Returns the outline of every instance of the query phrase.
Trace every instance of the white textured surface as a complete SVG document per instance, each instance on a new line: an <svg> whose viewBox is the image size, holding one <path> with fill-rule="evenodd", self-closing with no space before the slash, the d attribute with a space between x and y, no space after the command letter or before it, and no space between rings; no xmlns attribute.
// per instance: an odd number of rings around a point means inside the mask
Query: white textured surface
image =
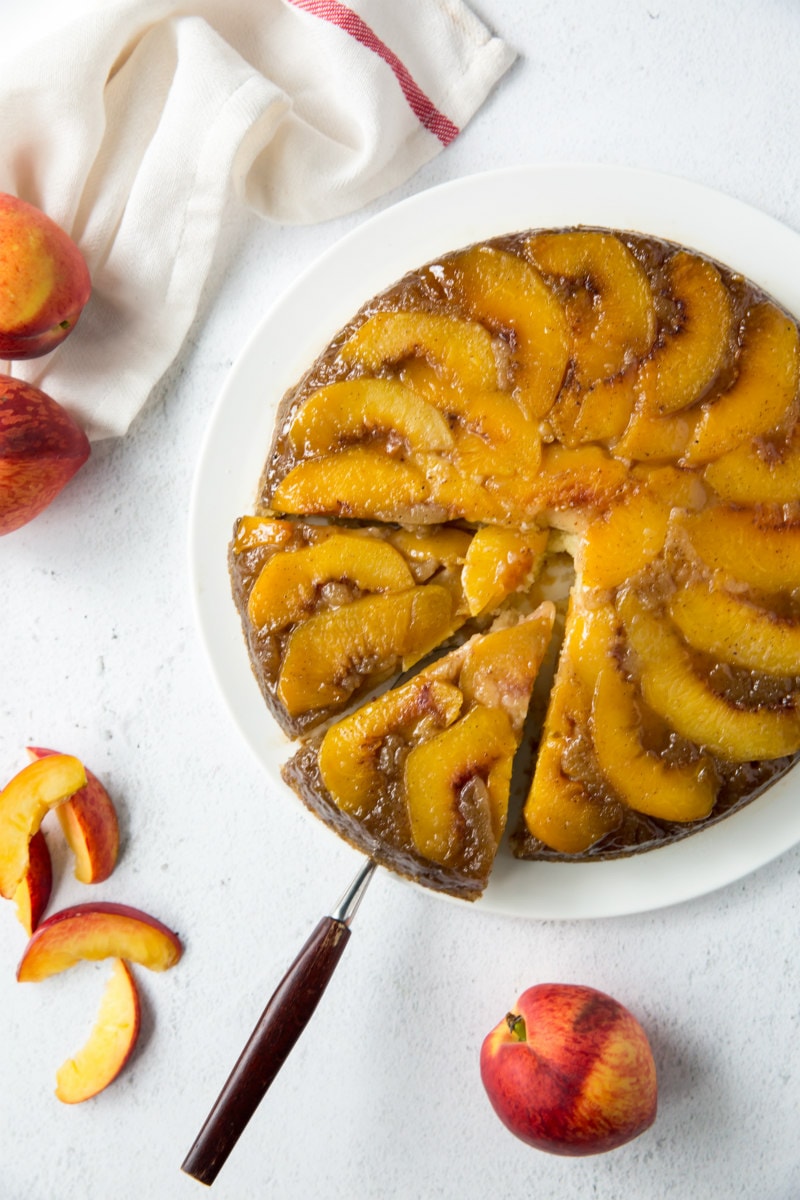
<svg viewBox="0 0 800 1200"><path fill-rule="evenodd" d="M204 309L182 354L125 441L104 443L50 511L0 544L0 775L16 772L31 740L77 753L106 781L122 813L124 844L118 871L92 895L140 905L180 931L188 949L178 969L164 976L138 974L146 1002L143 1038L127 1074L95 1101L68 1109L52 1097L55 1067L82 1042L98 1003L106 970L87 965L40 985L16 985L13 971L25 940L10 906L0 914L0 1194L4 1200L168 1200L202 1194L179 1165L270 992L316 920L349 881L356 858L286 795L272 794L214 691L190 612L186 555L187 500L201 437L216 394L255 321L296 272L361 217L309 229L275 229L231 208ZM797 946L800 850L731 887L678 908L614 921L526 923L443 903L381 873L360 910L350 946L317 1014L213 1188L220 1200L333 1200L567 1197L607 1199L794 1200L800 1193L800 957ZM475 171L525 161L604 161L669 170L725 190L800 229L800 192L793 160L800 137L800 12L790 0L595 4L475 0L475 10L520 51L521 60L461 137L397 195ZM524 987L548 979L587 983L616 995L639 1015L650 1034L660 1071L660 1111L654 1129L627 1147L598 1159L558 1160L526 1148L501 1127L483 1095L476 1064L480 1042ZM0 53L10 52L10 33L33 36L57 5L28 0L0 19ZM88 898L63 861L53 908Z"/></svg>

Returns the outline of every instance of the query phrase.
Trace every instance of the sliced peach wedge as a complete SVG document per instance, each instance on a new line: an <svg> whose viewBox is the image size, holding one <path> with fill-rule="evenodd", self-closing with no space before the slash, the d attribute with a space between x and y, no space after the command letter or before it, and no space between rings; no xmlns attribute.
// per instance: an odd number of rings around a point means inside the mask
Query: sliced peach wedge
<svg viewBox="0 0 800 1200"><path fill-rule="evenodd" d="M753 509L735 509L722 506L709 506L696 513L675 513L670 532L670 540L679 545L683 541L709 570L739 581L766 593L786 592L800 586L800 522L783 519L783 514Z"/></svg>
<svg viewBox="0 0 800 1200"><path fill-rule="evenodd" d="M714 264L685 251L678 251L667 260L665 267L667 290L676 306L677 318L673 325L664 330L650 357L643 363L638 382L638 390L647 414L662 416L687 408L704 396L724 364L733 332L733 311L729 293Z"/></svg>
<svg viewBox="0 0 800 1200"><path fill-rule="evenodd" d="M16 774L0 793L0 894L7 898L12 898L29 865L29 843L47 812L61 804L86 784L86 773L82 764L77 758L67 755L51 755L32 762Z"/></svg>
<svg viewBox="0 0 800 1200"><path fill-rule="evenodd" d="M448 382L467 389L493 390L498 386L498 372L491 334L482 324L449 314L435 314L418 311L375 312L352 334L339 351L339 357L349 364L356 364L373 372L381 371L387 363L397 365L410 358L418 357L426 361Z"/></svg>
<svg viewBox="0 0 800 1200"><path fill-rule="evenodd" d="M535 234L526 243L526 253L541 272L570 286L565 310L572 335L573 372L577 383L582 387L616 376L628 365L631 356L639 358L650 350L656 334L656 319L652 294L644 269L621 239L610 233L593 230L574 230L565 232Z"/></svg>
<svg viewBox="0 0 800 1200"><path fill-rule="evenodd" d="M535 576L542 562L548 539L547 530L532 529L525 531L495 526L485 526L477 530L466 553L462 575L462 585L470 614L474 616L486 609L498 605L506 596L530 583Z"/></svg>
<svg viewBox="0 0 800 1200"><path fill-rule="evenodd" d="M396 442L403 441L411 451L440 450L452 446L452 436L445 420L437 409L397 380L363 377L335 382L314 391L297 411L287 431L288 442L297 456L319 456L332 453L344 446L384 437Z"/></svg>
<svg viewBox="0 0 800 1200"><path fill-rule="evenodd" d="M784 678L800 675L800 625L723 588L710 588L706 582L687 582L674 593L668 605L670 616L687 643L694 648L711 653L724 662Z"/></svg>
<svg viewBox="0 0 800 1200"><path fill-rule="evenodd" d="M776 759L800 751L800 694L793 693L775 707L744 707L715 692L694 670L688 648L675 627L645 606L635 592L628 590L619 600L618 608L637 661L637 679L645 702L677 732L689 740L728 761L741 762L763 759Z"/></svg>
<svg viewBox="0 0 800 1200"><path fill-rule="evenodd" d="M495 248L478 246L448 258L442 264L442 283L447 293L471 318L481 321L504 339L509 349L510 389L526 415L537 419L548 412L562 384L569 361L570 338L563 306L536 268L516 255Z"/></svg>
<svg viewBox="0 0 800 1200"><path fill-rule="evenodd" d="M423 515L431 502L431 486L424 471L413 461L392 457L367 445L353 445L321 458L304 459L291 468L273 490L270 499L271 506L278 512L289 514L324 515L395 521L405 520L409 512Z"/></svg>
<svg viewBox="0 0 800 1200"><path fill-rule="evenodd" d="M312 613L322 588L328 583L347 581L361 592L396 591L413 586L414 579L408 565L400 552L386 541L343 530L318 542L269 558L255 582L248 601L248 616L256 627L271 630L282 629Z"/></svg>
<svg viewBox="0 0 800 1200"><path fill-rule="evenodd" d="M159 972L169 969L177 963L183 953L179 937L155 918L138 909L122 904L98 902L79 905L59 911L40 924L29 941L17 969L17 979L21 982L36 982L70 968L82 960L98 961L107 958L122 958Z"/></svg>
<svg viewBox="0 0 800 1200"><path fill-rule="evenodd" d="M618 621L613 609L608 603L592 609L584 608L574 593L567 614L564 640L539 746L535 774L522 812L528 833L561 854L580 854L619 826L624 808L618 800L592 786L593 756L591 745L576 743L576 731L589 729L594 682L614 646ZM577 750L582 750L579 763L575 761Z"/></svg>
<svg viewBox="0 0 800 1200"><path fill-rule="evenodd" d="M56 815L68 844L75 857L75 878L88 885L105 881L111 874L116 864L119 851L119 825L115 807L104 785L89 769L85 768L86 784L56 808ZM32 762L58 753L41 747L28 747L27 752Z"/></svg>
<svg viewBox="0 0 800 1200"><path fill-rule="evenodd" d="M131 971L123 960L116 959L102 998L96 1021L87 1041L75 1055L64 1062L57 1072L56 1097L65 1104L80 1103L91 1098L106 1088L117 1078L133 1052L140 1031L141 1013L138 991Z"/></svg>
<svg viewBox="0 0 800 1200"><path fill-rule="evenodd" d="M278 681L278 696L292 717L332 705L340 707L363 686L373 686L421 658L443 640L461 621L454 617L452 596L447 588L431 584L399 591L364 596L341 608L320 611L292 631L288 639Z"/></svg>
<svg viewBox="0 0 800 1200"><path fill-rule="evenodd" d="M621 673L613 658L599 672L592 698L591 715L591 733L598 765L616 793L630 808L658 819L674 822L691 822L708 816L714 805L718 789L718 781L712 760L705 754L684 765L669 765L658 755L645 750L640 740L641 717L637 707L635 687Z"/></svg>
<svg viewBox="0 0 800 1200"><path fill-rule="evenodd" d="M705 481L721 499L733 504L744 506L759 504L785 505L800 500L800 424L796 424L788 437L759 438L746 442L708 464L703 475Z"/></svg>
<svg viewBox="0 0 800 1200"><path fill-rule="evenodd" d="M18 918L29 937L38 925L44 913L51 895L53 875L51 858L45 837L40 828L33 836L28 846L29 858L28 867L14 894L14 900Z"/></svg>
<svg viewBox="0 0 800 1200"><path fill-rule="evenodd" d="M800 336L795 322L771 302L763 301L749 310L743 326L736 378L728 390L703 406L702 415L684 456L684 463L690 467L705 464L736 448L745 442L784 427L788 416L794 413L793 404L800 379Z"/></svg>

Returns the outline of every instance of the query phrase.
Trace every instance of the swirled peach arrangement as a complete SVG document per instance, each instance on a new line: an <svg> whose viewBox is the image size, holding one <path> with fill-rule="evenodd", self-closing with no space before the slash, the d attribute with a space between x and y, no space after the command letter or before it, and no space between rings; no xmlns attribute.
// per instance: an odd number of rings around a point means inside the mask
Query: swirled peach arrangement
<svg viewBox="0 0 800 1200"><path fill-rule="evenodd" d="M750 281L702 255L656 238L600 228L523 232L459 250L421 267L363 306L283 399L253 513L238 519L230 547L230 575L254 671L274 718L299 745L283 776L315 813L368 855L430 887L473 899L484 889L508 815L512 768L527 792L510 839L518 858L584 861L647 851L703 828L747 802L789 766L800 748L800 433L797 426L800 343L796 321Z"/></svg>

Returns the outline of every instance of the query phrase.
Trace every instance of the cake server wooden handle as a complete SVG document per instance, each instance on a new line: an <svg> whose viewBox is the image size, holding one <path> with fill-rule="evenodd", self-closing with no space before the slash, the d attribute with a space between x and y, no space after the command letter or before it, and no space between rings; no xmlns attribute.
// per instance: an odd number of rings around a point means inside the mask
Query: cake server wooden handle
<svg viewBox="0 0 800 1200"><path fill-rule="evenodd" d="M370 861L362 867L332 915L324 917L318 924L274 992L181 1167L184 1172L209 1186L213 1182L312 1015L333 974L350 936L350 924L375 868L375 863Z"/></svg>

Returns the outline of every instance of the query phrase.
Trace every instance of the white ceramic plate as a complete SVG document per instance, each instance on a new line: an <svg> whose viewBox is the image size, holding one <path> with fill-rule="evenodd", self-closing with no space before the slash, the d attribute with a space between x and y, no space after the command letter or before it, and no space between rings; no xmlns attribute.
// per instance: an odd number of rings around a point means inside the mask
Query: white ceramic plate
<svg viewBox="0 0 800 1200"><path fill-rule="evenodd" d="M371 219L337 243L295 282L257 327L230 374L212 416L196 474L190 516L190 552L196 615L216 680L247 742L290 802L298 802L280 779L279 768L291 747L268 714L251 672L239 621L230 594L225 554L235 518L250 510L271 438L277 403L340 328L374 294L437 255L489 237L536 227L595 224L662 236L713 256L761 285L791 311L800 314L800 238L778 222L729 197L681 179L638 170L595 166L519 167L462 179L417 195ZM578 864L520 863L502 848L488 889L477 909L538 918L585 918L639 912L690 899L727 884L760 867L800 840L800 779L794 770L754 803L718 825L674 845L623 860Z"/></svg>

